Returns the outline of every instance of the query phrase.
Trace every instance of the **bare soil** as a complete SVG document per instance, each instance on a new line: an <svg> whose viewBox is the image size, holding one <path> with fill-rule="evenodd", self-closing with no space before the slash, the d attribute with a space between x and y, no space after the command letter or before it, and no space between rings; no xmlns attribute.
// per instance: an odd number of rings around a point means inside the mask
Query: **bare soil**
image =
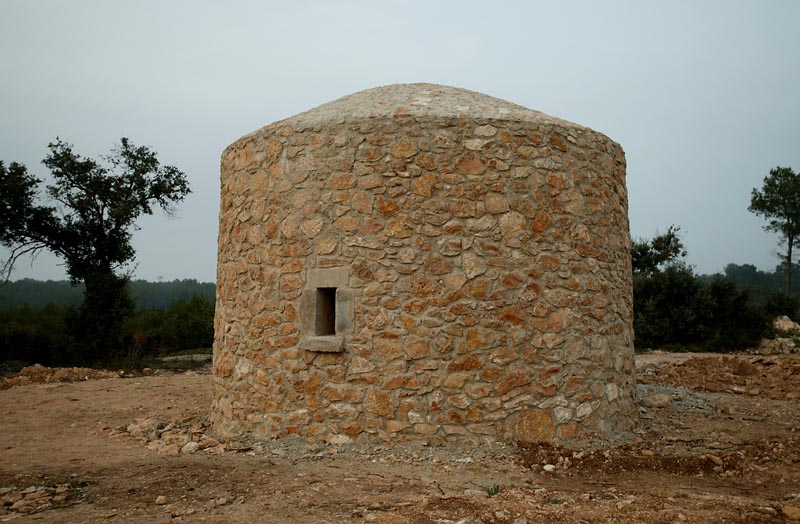
<svg viewBox="0 0 800 524"><path fill-rule="evenodd" d="M207 370L117 378L95 378L84 373L60 372L58 381L52 378L58 371L36 370L39 378L17 378L1 386L0 401L4 416L0 431L0 517L1 521L71 523L171 522L248 523L256 522L507 523L773 523L800 517L800 356L652 354L637 356L639 419L637 438L624 446L577 450L546 446L493 445L476 448L443 447L403 444L368 447L330 447L285 441L262 444L216 443L207 434L205 414L210 402L210 376ZM178 453L179 446L189 438L207 443L193 453Z"/></svg>

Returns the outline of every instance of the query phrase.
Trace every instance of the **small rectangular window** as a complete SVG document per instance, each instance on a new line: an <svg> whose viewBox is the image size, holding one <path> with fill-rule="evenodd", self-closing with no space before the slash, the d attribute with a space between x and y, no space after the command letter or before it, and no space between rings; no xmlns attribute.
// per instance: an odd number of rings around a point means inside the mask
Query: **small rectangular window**
<svg viewBox="0 0 800 524"><path fill-rule="evenodd" d="M316 311L315 334L318 336L326 336L335 335L336 313L336 288L317 288L316 293Z"/></svg>

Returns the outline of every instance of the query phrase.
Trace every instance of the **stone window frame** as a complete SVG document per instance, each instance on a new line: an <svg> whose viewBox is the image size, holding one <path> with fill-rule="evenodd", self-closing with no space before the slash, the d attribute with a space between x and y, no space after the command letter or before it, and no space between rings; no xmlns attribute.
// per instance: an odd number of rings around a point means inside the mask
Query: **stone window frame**
<svg viewBox="0 0 800 524"><path fill-rule="evenodd" d="M309 269L306 273L304 289L301 294L299 311L301 339L298 346L300 349L316 352L344 352L346 336L352 332L354 311L352 298L353 294L349 286L349 267L336 267L333 268ZM333 333L330 333L330 323L318 317L329 314L332 306L334 310Z"/></svg>

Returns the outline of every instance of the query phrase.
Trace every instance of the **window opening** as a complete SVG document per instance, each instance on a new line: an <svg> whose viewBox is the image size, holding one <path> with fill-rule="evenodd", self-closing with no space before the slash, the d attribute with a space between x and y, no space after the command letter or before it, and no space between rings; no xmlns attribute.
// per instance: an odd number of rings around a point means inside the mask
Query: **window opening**
<svg viewBox="0 0 800 524"><path fill-rule="evenodd" d="M316 293L316 313L315 334L318 336L326 336L335 335L336 309L336 288L329 287L325 288L317 288Z"/></svg>

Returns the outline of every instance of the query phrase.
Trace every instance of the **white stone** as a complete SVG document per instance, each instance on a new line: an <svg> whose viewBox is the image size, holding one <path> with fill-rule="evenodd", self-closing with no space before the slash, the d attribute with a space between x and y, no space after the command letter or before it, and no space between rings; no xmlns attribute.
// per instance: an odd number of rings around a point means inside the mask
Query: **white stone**
<svg viewBox="0 0 800 524"><path fill-rule="evenodd" d="M579 405L576 411L576 415L578 419L582 419L586 417L591 414L594 410L592 403L587 401Z"/></svg>
<svg viewBox="0 0 800 524"><path fill-rule="evenodd" d="M785 316L780 316L775 319L773 324L775 329L782 332L793 333L800 332L800 325L792 321L789 317Z"/></svg>
<svg viewBox="0 0 800 524"><path fill-rule="evenodd" d="M200 447L200 443L191 441L187 443L181 448L180 453L185 454L191 454L197 452Z"/></svg>
<svg viewBox="0 0 800 524"><path fill-rule="evenodd" d="M607 383L605 390L606 398L611 402L616 401L619 396L620 391L618 385L611 383Z"/></svg>
<svg viewBox="0 0 800 524"><path fill-rule="evenodd" d="M506 244L513 246L519 246L520 242L519 237L524 230L525 220L524 216L517 212L511 211L500 216L499 221L501 233Z"/></svg>
<svg viewBox="0 0 800 524"><path fill-rule="evenodd" d="M466 283L467 279L466 275L462 272L457 270L443 277L443 282L448 289L455 290L461 289L462 286Z"/></svg>
<svg viewBox="0 0 800 524"><path fill-rule="evenodd" d="M542 169L549 170L555 170L561 165L548 158L538 158L533 161L535 167Z"/></svg>
<svg viewBox="0 0 800 524"><path fill-rule="evenodd" d="M496 135L497 129L490 125L482 125L475 128L474 135L480 137L490 137Z"/></svg>
<svg viewBox="0 0 800 524"><path fill-rule="evenodd" d="M370 361L364 358L356 356L357 357L353 357L350 363L349 371L354 374L358 374L365 373L372 371L375 367Z"/></svg>
<svg viewBox="0 0 800 524"><path fill-rule="evenodd" d="M489 142L489 140L479 139L469 139L465 141L465 147L470 150L475 151L479 150L485 145Z"/></svg>
<svg viewBox="0 0 800 524"><path fill-rule="evenodd" d="M331 435L325 438L327 442L332 445L344 445L348 444L352 442L352 438L346 435L338 434L334 435Z"/></svg>
<svg viewBox="0 0 800 524"><path fill-rule="evenodd" d="M394 282L399 279L399 275L396 271L389 269L379 269L375 274L375 279L379 282Z"/></svg>
<svg viewBox="0 0 800 524"><path fill-rule="evenodd" d="M586 243L590 242L590 236L588 228L585 224L578 224L573 227L570 234L573 239Z"/></svg>
<svg viewBox="0 0 800 524"><path fill-rule="evenodd" d="M425 417L419 413L418 413L414 411L409 411L408 414L408 419L410 423L415 424L425 423L426 421Z"/></svg>
<svg viewBox="0 0 800 524"><path fill-rule="evenodd" d="M282 221L280 225L280 230L283 235L289 238L294 237L300 223L300 217L299 213L293 213Z"/></svg>
<svg viewBox="0 0 800 524"><path fill-rule="evenodd" d="M474 231L484 231L489 229L493 227L495 222L494 218L488 214L478 219L471 219L467 221L467 226L469 230Z"/></svg>
<svg viewBox="0 0 800 524"><path fill-rule="evenodd" d="M239 379L250 374L253 367L253 363L248 359L244 358L240 358L237 362L234 369L234 376Z"/></svg>
<svg viewBox="0 0 800 524"><path fill-rule="evenodd" d="M503 408L508 411L510 411L520 405L529 405L531 397L527 395L520 395L508 401L503 404ZM506 396L510 396L514 394L519 394L521 388L515 388L509 392ZM503 418L506 416L501 413L496 414Z"/></svg>
<svg viewBox="0 0 800 524"><path fill-rule="evenodd" d="M544 409L550 409L554 407L565 407L569 405L569 404L563 394L558 394L545 400L539 403L539 408Z"/></svg>
<svg viewBox="0 0 800 524"><path fill-rule="evenodd" d="M586 212L585 198L577 191L571 191L564 205L564 210L568 213L576 215L584 215ZM588 229L582 236L588 240L589 236Z"/></svg>
<svg viewBox="0 0 800 524"><path fill-rule="evenodd" d="M347 237L344 239L344 243L349 246L354 247L363 247L371 249L378 249L382 248L384 244L380 242L373 238L367 238L356 236L351 237Z"/></svg>
<svg viewBox="0 0 800 524"><path fill-rule="evenodd" d="M543 340L545 344L548 349L555 349L563 345L565 341L565 337L561 335L553 333L547 333L543 335Z"/></svg>
<svg viewBox="0 0 800 524"><path fill-rule="evenodd" d="M300 227L303 232L307 237L312 238L316 236L321 230L324 222L322 218L318 217L309 221L304 221Z"/></svg>
<svg viewBox="0 0 800 524"><path fill-rule="evenodd" d="M553 411L556 423L560 424L568 422L572 419L572 409L564 407L556 407Z"/></svg>
<svg viewBox="0 0 800 524"><path fill-rule="evenodd" d="M416 251L410 248L403 248L398 251L397 256L400 261L404 263L412 263L416 256Z"/></svg>
<svg viewBox="0 0 800 524"><path fill-rule="evenodd" d="M487 268L485 263L476 255L472 253L464 253L462 256L462 267L467 278L471 279L484 273Z"/></svg>

